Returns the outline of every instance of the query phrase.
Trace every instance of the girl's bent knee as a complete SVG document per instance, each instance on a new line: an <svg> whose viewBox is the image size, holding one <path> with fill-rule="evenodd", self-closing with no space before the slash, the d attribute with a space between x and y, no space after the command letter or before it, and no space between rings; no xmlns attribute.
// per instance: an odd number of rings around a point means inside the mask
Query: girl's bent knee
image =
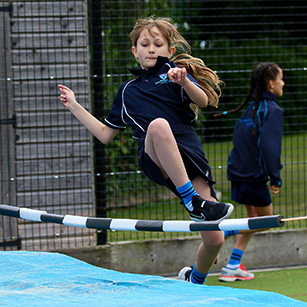
<svg viewBox="0 0 307 307"><path fill-rule="evenodd" d="M171 129L168 121L162 118L158 118L154 120L149 124L147 134L156 135L163 137L167 136L170 131L171 133Z"/></svg>
<svg viewBox="0 0 307 307"><path fill-rule="evenodd" d="M150 123L148 127L148 129L162 128L165 127L169 128L170 127L169 123L166 119L162 118L157 118L150 122Z"/></svg>

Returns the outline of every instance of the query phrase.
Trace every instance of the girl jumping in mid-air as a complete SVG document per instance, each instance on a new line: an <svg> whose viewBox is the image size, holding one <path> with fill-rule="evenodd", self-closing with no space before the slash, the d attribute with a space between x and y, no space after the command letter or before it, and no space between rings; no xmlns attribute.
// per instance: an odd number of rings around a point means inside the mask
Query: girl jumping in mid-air
<svg viewBox="0 0 307 307"><path fill-rule="evenodd" d="M174 55L176 48L189 51L189 45L175 28L169 19L148 17L137 21L130 35L133 44L132 51L136 60L141 64L141 69L129 69L135 78L121 85L114 101L112 109L103 123L99 121L84 109L76 100L73 91L62 85L58 85L61 92L61 100L64 104L85 127L104 144L110 142L119 131L131 126L133 133L133 138L138 141L138 149L139 163L146 176L156 183L165 186L175 193L182 201L191 218L197 221L219 221L230 216L233 209L233 205L217 202L211 171L200 142L193 127L197 117L196 106L206 108L209 103L217 107L219 97L215 91L219 91L220 82L216 74L210 69L206 67L202 61L187 54L181 54L170 60ZM224 242L223 232L201 232L202 242L198 250L194 268L188 267L181 270L179 277L195 283L203 283Z"/></svg>
<svg viewBox="0 0 307 307"><path fill-rule="evenodd" d="M284 83L282 69L275 63L260 63L254 68L251 78L251 86L248 94L244 102L236 109L214 115L217 116L224 115L238 111L244 107L254 94L253 100L241 118L237 122L234 130L233 141L234 146L229 156L227 169L228 173L228 178L231 182L231 188L232 200L245 205L248 217L253 217L264 216L273 214L273 210L271 198L267 183L270 179L270 187L274 197L279 191L282 183L280 173L282 166L280 160L281 154L282 132L282 109L276 104L276 98L282 96ZM226 267L223 267L219 280L224 281L249 280L254 278L254 274L247 271L245 267L240 263L244 252L255 230L253 231L239 231L225 232L225 236L238 234L229 262Z"/></svg>

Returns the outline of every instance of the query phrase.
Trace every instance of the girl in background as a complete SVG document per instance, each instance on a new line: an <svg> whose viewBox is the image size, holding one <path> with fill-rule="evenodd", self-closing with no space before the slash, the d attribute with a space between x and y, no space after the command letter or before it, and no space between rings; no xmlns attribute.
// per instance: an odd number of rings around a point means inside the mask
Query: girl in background
<svg viewBox="0 0 307 307"><path fill-rule="evenodd" d="M101 122L88 113L76 100L73 91L63 85L59 85L61 101L88 130L104 144L110 142L120 130L130 126L133 132L133 138L138 141L138 149L139 163L146 176L156 183L165 186L175 193L182 201L191 218L197 221L219 221L230 216L233 209L233 205L218 202L213 187L214 182L211 174L211 170L200 142L193 127L197 117L197 107L205 108L209 103L217 107L219 98L220 82L218 76L199 59L189 55L190 46L173 25L169 19L149 17L137 20L133 30L130 34L133 46L131 50L135 58L140 64L140 69L129 69L135 77L121 85L114 101L113 106L108 116ZM202 241L197 253L194 268L187 267L181 270L179 278L201 284L205 282L206 277L224 242L224 236L222 232L201 232ZM185 51L173 58L176 50Z"/></svg>
<svg viewBox="0 0 307 307"><path fill-rule="evenodd" d="M280 160L281 156L282 132L282 109L276 104L276 98L282 96L284 83L282 69L275 63L260 63L252 70L250 89L246 98L242 104L236 109L215 115L215 117L239 111L244 107L254 94L253 100L243 115L237 122L235 126L233 138L233 148L229 156L227 166L228 178L231 182L231 190L232 200L245 205L248 217L253 217L264 216L273 214L273 208L269 189L267 183L269 181L273 196L279 193L282 182L280 174L282 167ZM254 274L247 271L245 267L240 263L244 252L253 234L256 230L251 231L231 231L225 232L225 237L237 234L237 238L229 262L226 267L223 267L219 280L229 282L240 280L249 280L254 278Z"/></svg>

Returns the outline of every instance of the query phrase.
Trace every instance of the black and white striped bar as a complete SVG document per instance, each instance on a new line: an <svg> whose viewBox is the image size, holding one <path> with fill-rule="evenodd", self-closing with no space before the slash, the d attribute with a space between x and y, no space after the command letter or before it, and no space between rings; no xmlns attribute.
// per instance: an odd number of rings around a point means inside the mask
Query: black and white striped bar
<svg viewBox="0 0 307 307"><path fill-rule="evenodd" d="M165 232L184 232L228 230L248 230L281 227L286 223L282 221L285 218L281 215L266 216L250 218L230 219L219 222L200 222L173 220L168 221L148 220L120 219L87 217L70 215L65 215L51 214L44 211L26 208L22 208L8 205L0 205L0 214L6 216L40 222L46 222L60 224L67 226L86 228L105 230L138 231Z"/></svg>

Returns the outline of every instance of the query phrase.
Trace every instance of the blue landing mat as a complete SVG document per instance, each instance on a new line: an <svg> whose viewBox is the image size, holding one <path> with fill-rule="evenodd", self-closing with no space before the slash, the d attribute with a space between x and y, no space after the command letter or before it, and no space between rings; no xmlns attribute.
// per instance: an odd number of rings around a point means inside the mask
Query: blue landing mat
<svg viewBox="0 0 307 307"><path fill-rule="evenodd" d="M196 285L182 281L154 276L123 273L96 267L62 254L18 251L14 252L0 252L0 270L1 274L0 285L0 305L14 307L31 306L53 307L60 306L70 307L81 306L94 307L98 306L115 307L131 306L135 307L180 306L205 306L232 307L245 306L249 307L256 306L284 306L307 307L307 303L292 299L277 293L253 290L237 289L219 286Z"/></svg>

